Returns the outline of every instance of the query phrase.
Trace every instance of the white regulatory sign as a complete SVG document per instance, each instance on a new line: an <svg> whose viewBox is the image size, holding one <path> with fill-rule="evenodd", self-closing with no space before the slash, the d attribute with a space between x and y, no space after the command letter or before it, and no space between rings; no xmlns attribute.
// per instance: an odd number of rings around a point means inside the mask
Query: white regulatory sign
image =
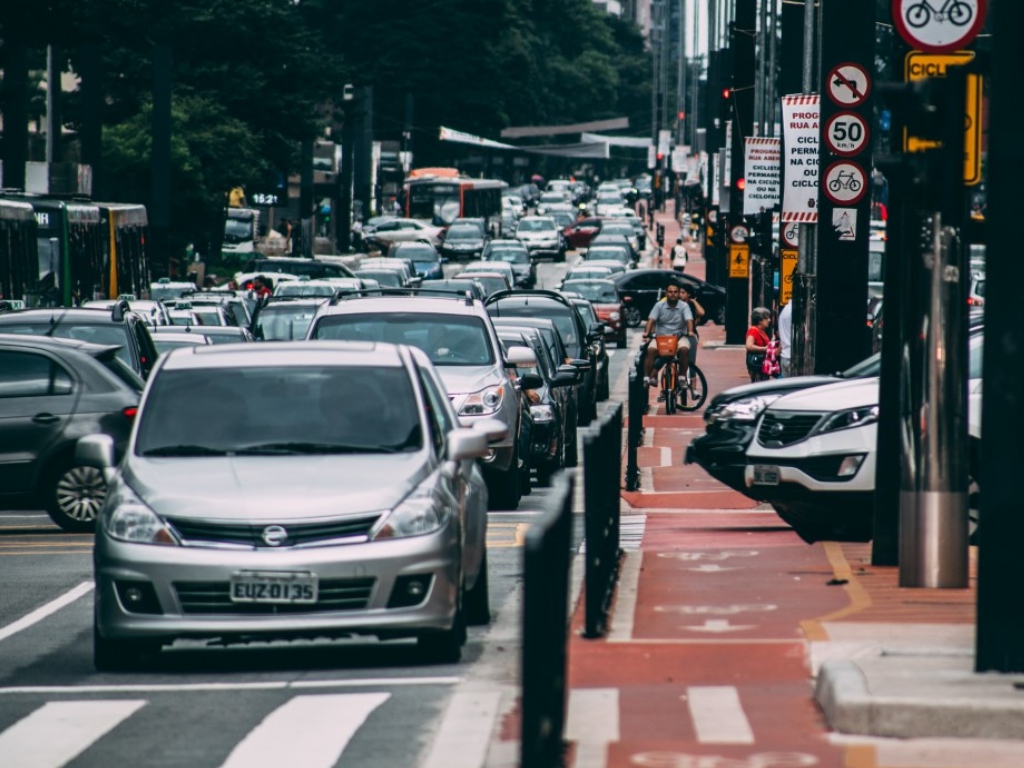
<svg viewBox="0 0 1024 768"><path fill-rule="evenodd" d="M795 222L786 222L782 224L781 232L781 236L783 244L792 248L797 248L799 244L799 224Z"/></svg>
<svg viewBox="0 0 1024 768"><path fill-rule="evenodd" d="M841 156L852 156L861 152L868 144L870 133L866 119L854 112L840 112L831 116L826 124L825 137L826 146L834 153Z"/></svg>
<svg viewBox="0 0 1024 768"><path fill-rule="evenodd" d="M892 0L892 12L894 25L904 40L915 49L929 53L946 53L966 47L976 37L983 27L987 10L987 0Z"/></svg>
<svg viewBox="0 0 1024 768"><path fill-rule="evenodd" d="M735 225L730 232L732 242L737 243L744 243L749 235L749 231L745 225Z"/></svg>
<svg viewBox="0 0 1024 768"><path fill-rule="evenodd" d="M827 91L830 99L840 107L856 107L864 103L870 94L871 86L871 81L866 69L861 64L849 62L838 65L831 70L827 79Z"/></svg>
<svg viewBox="0 0 1024 768"><path fill-rule="evenodd" d="M849 161L838 161L833 163L826 169L822 185L823 190L827 197L833 202L840 205L854 204L862 198L867 189L867 184L865 172L859 165Z"/></svg>

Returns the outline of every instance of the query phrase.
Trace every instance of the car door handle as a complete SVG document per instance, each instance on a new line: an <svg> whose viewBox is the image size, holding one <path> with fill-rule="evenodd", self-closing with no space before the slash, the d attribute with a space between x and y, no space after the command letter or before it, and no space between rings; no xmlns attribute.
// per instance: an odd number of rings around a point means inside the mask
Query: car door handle
<svg viewBox="0 0 1024 768"><path fill-rule="evenodd" d="M38 424L45 425L56 423L61 419L57 416L49 413L39 413L32 418L33 422Z"/></svg>

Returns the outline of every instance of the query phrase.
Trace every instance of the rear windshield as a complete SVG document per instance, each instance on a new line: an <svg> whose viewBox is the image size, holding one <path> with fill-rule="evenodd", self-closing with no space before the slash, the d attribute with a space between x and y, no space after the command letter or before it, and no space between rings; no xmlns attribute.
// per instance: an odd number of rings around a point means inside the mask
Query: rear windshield
<svg viewBox="0 0 1024 768"><path fill-rule="evenodd" d="M478 317L425 313L389 312L385 314L361 314L329 315L321 318L310 336L315 339L366 341L405 344L422 349L436 366L475 366L492 365L495 361L490 338L483 321Z"/></svg>
<svg viewBox="0 0 1024 768"><path fill-rule="evenodd" d="M140 456L295 455L353 453L387 453L419 450L422 446L419 410L406 369L394 367L291 366L161 371L155 378L141 414L135 452Z"/></svg>
<svg viewBox="0 0 1024 768"><path fill-rule="evenodd" d="M608 285L598 282L576 281L568 281L561 287L566 291L570 291L575 292L587 299L591 301L595 301L599 303L619 303L618 293L613 285Z"/></svg>
<svg viewBox="0 0 1024 768"><path fill-rule="evenodd" d="M76 325L61 323L52 326L47 324L0 325L0 330L5 333L42 336L77 340L107 346L118 346L117 357L128 366L132 367L132 359L129 344L129 332L127 326L119 324L95 325Z"/></svg>
<svg viewBox="0 0 1024 768"><path fill-rule="evenodd" d="M577 328L574 320L575 310L553 301L539 302L535 301L529 304L502 301L497 305L488 306L488 311L502 317L538 317L552 320L565 346L572 347L580 343L577 333Z"/></svg>
<svg viewBox="0 0 1024 768"><path fill-rule="evenodd" d="M256 338L264 340L303 340L310 325L318 307L309 304L301 305L283 303L266 305L260 312L256 320L254 333Z"/></svg>

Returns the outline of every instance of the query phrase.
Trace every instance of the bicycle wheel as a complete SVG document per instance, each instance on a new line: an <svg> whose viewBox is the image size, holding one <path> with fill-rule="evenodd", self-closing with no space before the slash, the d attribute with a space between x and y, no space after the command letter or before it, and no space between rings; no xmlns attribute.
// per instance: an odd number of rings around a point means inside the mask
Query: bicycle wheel
<svg viewBox="0 0 1024 768"><path fill-rule="evenodd" d="M928 6L925 2L920 2L910 7L905 14L906 21L909 26L915 28L919 28L925 25L931 19L931 12Z"/></svg>
<svg viewBox="0 0 1024 768"><path fill-rule="evenodd" d="M662 393L664 397L665 410L667 415L673 415L676 410L676 396L674 390L675 385L674 364L667 364L663 370L661 379L662 387Z"/></svg>
<svg viewBox="0 0 1024 768"><path fill-rule="evenodd" d="M950 7L947 16L950 22L957 26L966 26L972 19L973 15L973 11L970 5L965 2L954 1Z"/></svg>
<svg viewBox="0 0 1024 768"><path fill-rule="evenodd" d="M695 365L690 366L690 383L688 387L683 387L679 405L680 410L690 411L698 409L703 405L707 398L707 384L705 374Z"/></svg>
<svg viewBox="0 0 1024 768"><path fill-rule="evenodd" d="M830 191L834 192L838 192L842 187L842 182L838 179L832 179L829 183L829 187Z"/></svg>
<svg viewBox="0 0 1024 768"><path fill-rule="evenodd" d="M859 180L854 178L849 181L849 186L848 184L849 189L853 192L858 192L861 188L861 184Z"/></svg>

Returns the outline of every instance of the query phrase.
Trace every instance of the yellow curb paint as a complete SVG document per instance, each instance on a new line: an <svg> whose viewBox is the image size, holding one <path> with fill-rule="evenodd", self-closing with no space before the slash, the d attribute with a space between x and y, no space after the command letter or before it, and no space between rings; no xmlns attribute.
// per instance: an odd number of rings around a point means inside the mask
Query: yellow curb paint
<svg viewBox="0 0 1024 768"><path fill-rule="evenodd" d="M530 523L491 523L488 527L487 540L486 544L487 548L516 548L524 546L526 531L530 528Z"/></svg>
<svg viewBox="0 0 1024 768"><path fill-rule="evenodd" d="M826 641L830 639L823 625L825 622L838 620L862 611L872 605L871 597L854 575L842 551L841 544L834 542L824 542L824 549L835 578L848 581L844 588L850 601L848 606L823 616L801 622L801 627L809 641Z"/></svg>
<svg viewBox="0 0 1024 768"><path fill-rule="evenodd" d="M878 768L877 762L876 749L875 745L865 744L847 745L844 750L844 768Z"/></svg>
<svg viewBox="0 0 1024 768"><path fill-rule="evenodd" d="M90 541L84 542L66 542L56 543L51 541L43 543L27 542L0 542L0 550L7 549L47 548L84 547L92 547L94 543Z"/></svg>

